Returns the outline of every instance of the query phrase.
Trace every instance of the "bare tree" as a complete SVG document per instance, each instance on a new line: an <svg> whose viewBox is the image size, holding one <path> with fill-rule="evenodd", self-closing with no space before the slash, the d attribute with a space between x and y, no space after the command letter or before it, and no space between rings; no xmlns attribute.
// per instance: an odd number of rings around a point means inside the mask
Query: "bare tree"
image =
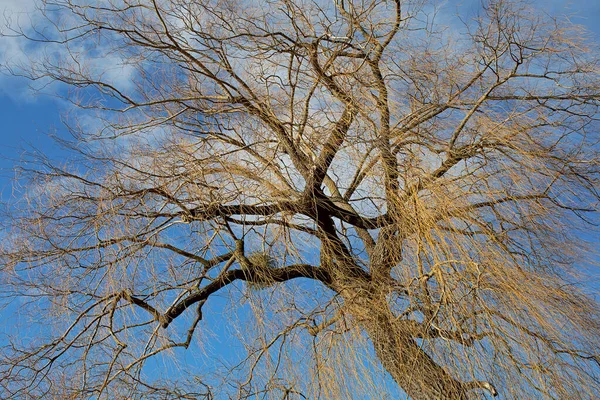
<svg viewBox="0 0 600 400"><path fill-rule="evenodd" d="M14 72L36 80L61 82L71 89L68 98L95 117L95 125L70 119L72 161L59 164L39 156L21 167L24 191L6 208L1 259L3 295L31 317L4 346L0 363L1 388L10 396L71 398L382 398L397 395L391 381L412 399L523 398L592 399L600 395L600 310L587 285L581 285L584 265L593 259L582 244L597 220L599 193L599 71L596 55L586 47L585 34L565 19L553 19L514 1L489 0L476 16L448 29L436 23L435 8L416 0L304 0L236 1L129 0L46 0L41 10L53 25L13 32L63 49ZM165 353L184 358L183 349L211 344L209 314L230 314L229 325L214 328L241 340L239 365L226 364L203 376L187 370L153 373ZM124 87L85 61L99 51L117 55L134 73Z"/></svg>

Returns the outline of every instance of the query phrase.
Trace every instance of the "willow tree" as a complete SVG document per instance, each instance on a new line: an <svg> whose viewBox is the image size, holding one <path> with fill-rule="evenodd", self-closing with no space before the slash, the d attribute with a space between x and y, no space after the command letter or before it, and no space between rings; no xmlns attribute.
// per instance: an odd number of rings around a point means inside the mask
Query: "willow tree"
<svg viewBox="0 0 600 400"><path fill-rule="evenodd" d="M412 399L465 399L499 395L504 398L594 398L600 394L600 310L589 285L581 285L583 267L595 259L582 246L592 233L599 205L598 64L581 31L566 19L553 19L512 1L490 0L471 18L436 18L436 9L417 0L279 0L238 2L226 0L47 0L40 7L47 20L40 27L13 31L54 48L14 73L62 84L57 89L82 109L85 124L69 119L71 160L57 163L38 155L21 166L22 190L6 208L1 256L3 294L25 316L12 339L2 339L1 388L12 396L71 398L213 398L380 398L404 392ZM208 371L199 349L211 346L217 334L223 343L236 338L232 360ZM133 73L126 83L96 61L108 53ZM163 373L164 353L183 359L188 346L198 361Z"/></svg>

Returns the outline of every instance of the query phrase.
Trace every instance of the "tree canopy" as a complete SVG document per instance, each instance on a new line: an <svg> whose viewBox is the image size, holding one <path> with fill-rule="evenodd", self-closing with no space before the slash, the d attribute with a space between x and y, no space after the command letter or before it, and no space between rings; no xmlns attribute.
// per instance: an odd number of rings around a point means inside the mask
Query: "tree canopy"
<svg viewBox="0 0 600 400"><path fill-rule="evenodd" d="M12 337L0 342L0 387L7 395L38 398L384 398L405 394L414 399L528 398L589 399L600 396L600 307L586 280L585 266L597 263L584 242L597 232L600 174L598 108L600 104L598 55L582 30L566 18L550 17L518 1L488 0L469 18L440 17L435 5L416 0L97 0L44 0L39 7L45 19L34 28L9 25L9 32L31 40L48 50L25 65L11 67L12 72L43 83L59 83L57 91L80 109L80 118L65 119L71 139L61 141L73 157L61 163L35 152L18 168L22 191L4 208L0 252L0 283L3 297L28 317ZM167 367L166 355L205 364L215 342L232 343L229 358L217 367ZM120 60L116 67L97 60Z"/></svg>

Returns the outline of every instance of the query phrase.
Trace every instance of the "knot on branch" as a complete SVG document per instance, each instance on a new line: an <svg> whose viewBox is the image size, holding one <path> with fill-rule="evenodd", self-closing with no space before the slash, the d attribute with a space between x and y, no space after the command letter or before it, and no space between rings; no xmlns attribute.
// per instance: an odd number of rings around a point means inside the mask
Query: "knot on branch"
<svg viewBox="0 0 600 400"><path fill-rule="evenodd" d="M184 212L185 213L181 213L180 216L181 222L188 224L192 222L194 218L193 217L190 213Z"/></svg>
<svg viewBox="0 0 600 400"><path fill-rule="evenodd" d="M489 391L490 393L493 397L497 397L498 396L498 392L494 386L490 383L486 381L473 381L465 384L464 385L467 390L482 389Z"/></svg>

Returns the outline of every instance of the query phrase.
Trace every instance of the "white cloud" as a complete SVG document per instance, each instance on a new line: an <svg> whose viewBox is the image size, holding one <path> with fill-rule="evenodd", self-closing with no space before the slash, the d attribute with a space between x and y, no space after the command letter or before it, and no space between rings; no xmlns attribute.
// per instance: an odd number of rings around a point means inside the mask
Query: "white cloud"
<svg viewBox="0 0 600 400"><path fill-rule="evenodd" d="M59 93L66 88L55 85L47 86L48 82L39 81L34 83L28 80L14 75L26 70L30 66L45 59L59 60L69 63L74 61L96 77L124 91L128 91L133 88L132 84L136 69L119 54L111 51L110 44L105 41L85 39L69 43L69 48L61 44L42 43L29 40L23 36L39 37L39 31L52 32L54 28L39 9L40 0L1 0L0 11L3 15L0 20L0 95L7 96L17 102L26 102L35 101L37 91L54 94ZM54 13L53 18L60 18L58 14ZM37 90L31 90L30 85Z"/></svg>
<svg viewBox="0 0 600 400"><path fill-rule="evenodd" d="M15 32L27 26L31 26L40 16L36 11L36 0L3 0L0 6L0 12L2 16L0 22L0 94L21 101L29 101L33 100L32 92L28 88L28 81L24 79L15 77L11 75L9 69L14 69L17 65L27 63L30 59L38 50L32 44L27 42Z"/></svg>

